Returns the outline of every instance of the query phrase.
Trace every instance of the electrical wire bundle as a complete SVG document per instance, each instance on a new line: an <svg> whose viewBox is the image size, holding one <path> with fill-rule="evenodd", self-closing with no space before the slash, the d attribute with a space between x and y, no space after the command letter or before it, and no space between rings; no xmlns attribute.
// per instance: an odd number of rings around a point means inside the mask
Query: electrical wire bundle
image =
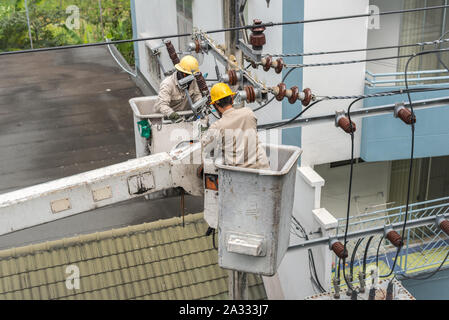
<svg viewBox="0 0 449 320"><path fill-rule="evenodd" d="M315 262L313 253L311 249L308 249L309 272L310 272L311 281L314 287L321 293L327 292L326 291L320 282L317 274ZM299 221L294 217L292 217L293 227L295 230L299 231L299 235L296 231L293 231L293 235L294 234L300 238L307 240L309 240L309 238L306 231Z"/></svg>

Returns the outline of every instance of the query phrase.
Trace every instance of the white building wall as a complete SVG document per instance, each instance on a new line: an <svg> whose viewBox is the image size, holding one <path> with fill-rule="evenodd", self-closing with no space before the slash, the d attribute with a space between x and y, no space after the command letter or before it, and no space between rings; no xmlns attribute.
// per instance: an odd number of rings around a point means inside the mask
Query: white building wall
<svg viewBox="0 0 449 320"><path fill-rule="evenodd" d="M364 48L367 44L367 26L368 20L364 18L351 19L304 24L304 52L327 51ZM302 158L302 165L312 165L350 159L350 139L348 135L335 127L333 122L328 123L302 127L302 146L304 151ZM364 93L365 63L326 67L316 67L304 68L304 87L310 87L315 95L321 96L338 95L359 95ZM305 20L309 19L340 16L368 12L369 0L347 0L343 1L325 0L305 0ZM323 101L304 115L313 116L334 113L336 109L346 110L351 100ZM330 62L366 58L366 52L355 52L342 54L304 57L304 63ZM355 136L355 157L360 156L361 126L361 120L356 120L357 132ZM353 111L363 104L359 103L353 107Z"/></svg>
<svg viewBox="0 0 449 320"><path fill-rule="evenodd" d="M135 0L136 16L136 33L139 38L174 34L178 34L176 12L176 0ZM138 42L139 60L139 69L155 90L159 84L149 72L148 52L146 48L147 44L146 42ZM176 48L178 45L178 39L174 38L170 39ZM152 44L161 43L160 39L157 41L151 42ZM168 63L166 55L165 57L166 63Z"/></svg>
<svg viewBox="0 0 449 320"><path fill-rule="evenodd" d="M379 29L370 29L368 33L368 47L373 47L394 46L399 45L402 15L386 15L379 17ZM397 59L389 60L370 62L367 63L367 70L373 73L388 73L397 72ZM403 0L397 0L393 1L389 0L371 0L370 4L378 7L380 12L394 11L403 9ZM367 54L368 59L390 56L396 56L399 51L398 47L393 49L375 51L368 51Z"/></svg>
<svg viewBox="0 0 449 320"><path fill-rule="evenodd" d="M223 6L221 0L193 0L193 26L203 31L212 30L223 28L224 25L223 20ZM212 79L216 79L215 64L214 57L210 54L204 56L204 60L200 67L201 72L204 74L208 73L208 78ZM215 33L208 36L221 45L225 43L225 33ZM219 63L220 72L224 72L225 68Z"/></svg>
<svg viewBox="0 0 449 320"><path fill-rule="evenodd" d="M391 162L376 162L372 163L363 163L355 164L354 167L350 216L364 214L362 213L386 209L385 205L388 201L391 167ZM331 168L328 163L323 165L315 166L314 170L325 179L326 183L322 190L321 205L329 210L337 218L342 218L346 217L349 182L349 175L350 165Z"/></svg>

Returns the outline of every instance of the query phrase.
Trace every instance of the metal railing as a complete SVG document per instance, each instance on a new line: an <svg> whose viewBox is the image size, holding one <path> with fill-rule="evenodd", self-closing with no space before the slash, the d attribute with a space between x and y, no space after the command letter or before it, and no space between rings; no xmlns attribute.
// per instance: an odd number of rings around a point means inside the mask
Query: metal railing
<svg viewBox="0 0 449 320"><path fill-rule="evenodd" d="M405 245L400 252L395 270L395 274L409 274L432 271L442 263L449 249L449 237L435 225L428 225L422 227L407 229L405 237ZM349 231L353 231L403 222L405 217L405 205L388 209L375 211L355 216L350 217L349 222ZM394 260L396 253L396 248L390 244L388 240L383 239L381 245L380 243L382 236L378 235L373 238L367 254L367 265L372 265L376 263L377 249L379 244L379 266L378 275L388 274ZM415 203L409 205L408 217L409 221L415 219L441 215L449 213L449 197L445 197L437 199ZM357 273L361 267L367 239L364 239L358 250L355 261L355 269ZM337 234L344 232L346 225L346 219L342 218L338 220ZM355 245L355 241L349 241L347 245L350 258ZM335 264L339 263L336 259Z"/></svg>
<svg viewBox="0 0 449 320"><path fill-rule="evenodd" d="M408 82L412 85L422 85L438 83L445 83L449 82L449 75L447 74L449 71L445 69L438 70L432 70L414 71L408 72ZM392 86L405 85L405 72L383 73L372 73L367 70L365 80L367 85L371 87L386 86Z"/></svg>

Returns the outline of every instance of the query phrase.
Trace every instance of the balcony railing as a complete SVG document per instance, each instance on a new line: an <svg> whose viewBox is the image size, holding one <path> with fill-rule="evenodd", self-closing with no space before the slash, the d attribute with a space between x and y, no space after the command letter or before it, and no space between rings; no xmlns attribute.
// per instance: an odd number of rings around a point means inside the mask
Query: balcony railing
<svg viewBox="0 0 449 320"><path fill-rule="evenodd" d="M408 82L412 85L422 85L438 83L445 83L449 82L448 70L444 69L434 70L414 71L408 72ZM405 72L385 73L371 73L370 71L366 71L366 75L365 80L367 85L371 87L388 86L394 86L405 85Z"/></svg>
<svg viewBox="0 0 449 320"><path fill-rule="evenodd" d="M413 274L432 271L442 263L449 249L449 237L435 225L429 225L422 227L406 230L405 245L400 252L395 270L395 274ZM377 226L382 226L394 223L403 222L405 217L405 206L376 211L356 216L351 217L349 221L349 231L365 229ZM382 235L378 235L373 238L367 253L367 270L375 266L376 262L377 251L379 247L379 266L378 275L383 275L388 274L395 258L397 249L390 244L388 240L382 239ZM449 212L449 197L443 197L438 199L416 203L409 205L408 217L409 221L415 219L446 214ZM359 247L354 262L354 280L357 280L358 273L361 269L363 262L363 257L366 247L367 239L365 239ZM338 220L337 233L343 233L346 225L346 218ZM348 246L349 257L346 263L349 263L356 241L349 241ZM347 265L346 272L349 272ZM449 265L449 260L445 264ZM339 263L336 259L335 264Z"/></svg>

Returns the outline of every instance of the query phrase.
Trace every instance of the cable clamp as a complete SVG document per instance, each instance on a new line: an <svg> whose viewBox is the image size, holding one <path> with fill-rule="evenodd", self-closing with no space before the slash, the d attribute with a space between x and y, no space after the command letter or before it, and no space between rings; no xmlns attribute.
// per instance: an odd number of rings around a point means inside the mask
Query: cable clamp
<svg viewBox="0 0 449 320"><path fill-rule="evenodd" d="M435 219L435 226L439 229L441 229L441 224L445 219L445 217L440 215L441 216L436 216Z"/></svg>
<svg viewBox="0 0 449 320"><path fill-rule="evenodd" d="M331 251L334 249L332 248L334 244L338 242L338 239L335 237L333 237L329 239L329 248Z"/></svg>
<svg viewBox="0 0 449 320"><path fill-rule="evenodd" d="M384 228L384 234L385 238L391 231L394 231L393 227L390 225L385 225Z"/></svg>
<svg viewBox="0 0 449 320"><path fill-rule="evenodd" d="M405 103L403 102L399 102L395 104L394 111L394 117L397 118L399 117L399 111L403 109L404 107L405 109Z"/></svg>
<svg viewBox="0 0 449 320"><path fill-rule="evenodd" d="M344 110L340 111L336 111L335 120L335 126L338 127L339 127L339 120L344 117L346 116L346 114Z"/></svg>

